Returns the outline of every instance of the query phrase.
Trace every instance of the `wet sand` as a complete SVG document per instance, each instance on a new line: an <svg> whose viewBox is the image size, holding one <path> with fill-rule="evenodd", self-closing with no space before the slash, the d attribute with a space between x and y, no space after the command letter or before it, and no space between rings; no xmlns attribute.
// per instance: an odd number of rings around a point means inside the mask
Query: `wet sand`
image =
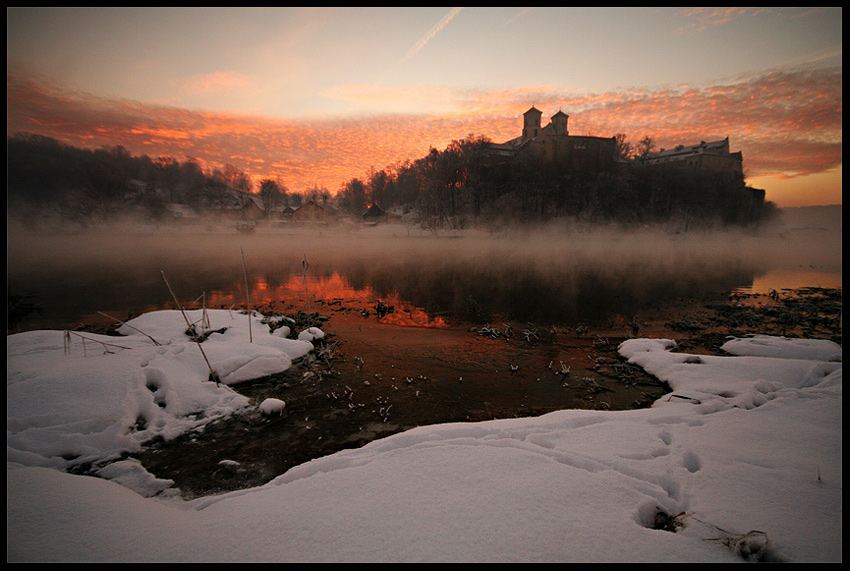
<svg viewBox="0 0 850 571"><path fill-rule="evenodd" d="M254 409L208 426L203 432L184 436L169 442L153 442L137 457L156 477L172 479L186 498L215 494L262 484L304 462L421 425L536 416L562 409L622 410L645 407L670 392L666 385L618 357L617 346L629 336L673 338L682 351L716 355L728 334L762 333L831 338L841 343L840 290L825 295L817 290L802 298L817 301L801 308L788 292L785 301L761 294L726 300L675 300L635 316L611 316L599 323L542 326L528 323L455 323L442 327L411 327L382 322L372 307L360 307L337 301L316 302L314 317L327 335L312 354L283 373L232 387L257 403L270 396L287 402L284 416L266 417ZM810 317L802 322L803 308Z"/></svg>

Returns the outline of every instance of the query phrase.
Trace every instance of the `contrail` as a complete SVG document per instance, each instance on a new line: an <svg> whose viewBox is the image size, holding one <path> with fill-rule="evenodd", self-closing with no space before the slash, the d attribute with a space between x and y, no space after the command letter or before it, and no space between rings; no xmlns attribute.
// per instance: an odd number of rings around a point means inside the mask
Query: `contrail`
<svg viewBox="0 0 850 571"><path fill-rule="evenodd" d="M455 7L446 15L420 39L411 47L402 60L402 63L406 62L422 49L432 39L464 8L461 7Z"/></svg>
<svg viewBox="0 0 850 571"><path fill-rule="evenodd" d="M515 21L525 16L535 9L532 7L528 7L513 16L497 28L500 30L508 26Z"/></svg>

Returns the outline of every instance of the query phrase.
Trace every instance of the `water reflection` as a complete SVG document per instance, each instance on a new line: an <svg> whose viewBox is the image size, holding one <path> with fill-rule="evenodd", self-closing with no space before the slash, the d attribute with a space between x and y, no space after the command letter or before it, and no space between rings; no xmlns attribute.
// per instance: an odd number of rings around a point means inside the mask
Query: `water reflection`
<svg viewBox="0 0 850 571"><path fill-rule="evenodd" d="M779 291L783 289L800 289L810 287L833 289L842 288L842 278L841 273L824 271L820 269L808 268L804 269L787 269L773 270L756 276L752 284L746 287L739 288L739 291L746 293L761 293L773 290Z"/></svg>
<svg viewBox="0 0 850 571"><path fill-rule="evenodd" d="M354 309L383 323L406 326L429 327L445 327L449 325L443 317L429 315L424 309L404 300L395 292L379 294L369 285L357 289L344 277L335 271L328 276L313 276L308 273L290 276L285 282L269 281L267 274L249 277L250 296L251 306L256 309L274 311L302 310L308 312L317 311L321 312L338 308ZM245 299L239 300L239 285L234 283L232 289L211 292L209 298L210 307L224 308L245 307Z"/></svg>
<svg viewBox="0 0 850 571"><path fill-rule="evenodd" d="M387 323L440 327L457 320L479 323L498 319L549 324L606 319L610 314L631 314L668 299L719 297L735 289L756 287L764 276L795 269L794 283L784 287L800 287L808 280L841 284L840 239L824 248L786 242L773 249L772 242L744 236L723 237L628 235L599 237L589 235L445 239L313 235L309 236L164 235L22 235L8 244L8 285L10 293L30 295L43 309L25 322L24 328L72 328L83 322L101 322L96 312L105 312L121 320L148 310L174 306L162 277L164 273L182 303L189 304L200 297L212 308L244 308L247 294L253 308L318 311L336 307L374 312L379 302L394 309L380 318ZM813 267L809 273L800 265L796 251ZM242 256L243 252L249 292L245 290Z"/></svg>

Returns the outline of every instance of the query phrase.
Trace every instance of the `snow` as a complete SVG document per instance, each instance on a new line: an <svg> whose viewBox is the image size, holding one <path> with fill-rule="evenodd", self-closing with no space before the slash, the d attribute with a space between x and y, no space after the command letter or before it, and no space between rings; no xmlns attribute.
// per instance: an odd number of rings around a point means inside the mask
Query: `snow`
<svg viewBox="0 0 850 571"><path fill-rule="evenodd" d="M279 399L273 398L265 398L260 404L258 408L263 414L271 416L272 415L281 415L285 408L285 402Z"/></svg>
<svg viewBox="0 0 850 571"><path fill-rule="evenodd" d="M241 562L735 562L751 551L765 560L841 562L841 347L828 341L759 336L731 339L723 348L734 356L692 355L678 352L672 339L633 339L621 344L621 355L669 383L673 391L646 409L626 411L563 410L539 417L424 426L302 464L260 487L189 501L180 500L168 481L155 479L133 458L112 462L154 436L169 438L251 405L230 386L253 376L280 371L313 348L309 342L281 338L255 317L222 310L208 312L210 336L200 345L222 384L215 384L197 343L185 336L186 325L180 312L152 312L121 328L126 337L87 335L85 353L80 338L53 331L37 331L7 336L7 557L8 561ZM74 475L65 471L79 461L102 465L98 477ZM190 313L193 323L204 316Z"/></svg>
<svg viewBox="0 0 850 571"><path fill-rule="evenodd" d="M123 337L60 331L34 331L7 336L7 458L23 464L67 468L74 464L100 461L138 450L142 443L156 437L169 439L247 406L249 400L228 387L234 384L289 369L293 361L314 349L312 343L273 336L257 314L250 316L226 310L195 310L185 312L190 323L214 332L200 345L186 335L186 319L178 309L143 314L118 328ZM211 366L221 384L209 382Z"/></svg>
<svg viewBox="0 0 850 571"><path fill-rule="evenodd" d="M324 338L324 332L320 329L316 327L310 327L298 333L298 340L310 341L310 342Z"/></svg>

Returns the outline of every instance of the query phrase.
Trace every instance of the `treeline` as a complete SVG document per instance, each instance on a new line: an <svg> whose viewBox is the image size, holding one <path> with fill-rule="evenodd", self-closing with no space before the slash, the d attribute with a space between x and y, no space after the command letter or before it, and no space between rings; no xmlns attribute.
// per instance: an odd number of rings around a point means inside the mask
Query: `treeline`
<svg viewBox="0 0 850 571"><path fill-rule="evenodd" d="M186 204L202 215L242 205L250 192L258 195L267 213L282 205L297 207L309 199L332 205L343 214L357 219L370 205L405 214L426 226L459 228L568 219L591 224L606 223L633 225L676 223L683 229L706 224L746 225L760 221L773 212L773 204L763 202L741 180L631 167L634 152L621 135L617 138L623 157L607 170L577 171L546 163L533 157L506 158L492 152L489 139L473 136L451 142L444 150L432 149L423 157L390 165L344 183L334 195L322 188L313 188L301 193L289 191L281 180L265 179L255 188L247 174L232 165L206 172L191 158L181 162L172 157L133 156L121 146L89 150L78 149L48 137L20 133L7 138L7 203L9 210L25 218L37 216L48 210L69 221L107 220L132 210L154 221L167 217L167 203ZM652 142L645 138L636 148L647 152Z"/></svg>
<svg viewBox="0 0 850 571"><path fill-rule="evenodd" d="M531 223L563 218L589 223L613 223L631 225L679 223L684 230L697 225L745 225L759 222L772 214L774 206L763 201L759 193L735 178L635 167L635 158L651 149L652 141L646 137L633 147L618 134L619 159L610 169L577 171L529 155L521 158L506 158L492 152L489 139L470 135L466 139L453 141L442 151L433 148L422 158L395 164L383 170L371 170L366 177L352 179L343 186L338 195L340 206L358 212L372 203L386 209L403 207L415 208L424 223L429 225L459 227L508 223Z"/></svg>
<svg viewBox="0 0 850 571"><path fill-rule="evenodd" d="M7 208L14 214L24 218L36 218L49 212L69 221L109 220L133 212L151 220L160 220L168 216L167 204L185 204L199 213L208 213L243 205L250 193L258 194L266 208L280 204L298 206L308 198L328 199L331 194L320 189L313 189L307 193L290 193L281 181L272 179L261 180L256 186L245 172L232 165L208 171L201 168L198 161L190 158L180 161L170 156L134 156L121 146L87 150L76 148L49 137L30 134L17 134L7 138Z"/></svg>

